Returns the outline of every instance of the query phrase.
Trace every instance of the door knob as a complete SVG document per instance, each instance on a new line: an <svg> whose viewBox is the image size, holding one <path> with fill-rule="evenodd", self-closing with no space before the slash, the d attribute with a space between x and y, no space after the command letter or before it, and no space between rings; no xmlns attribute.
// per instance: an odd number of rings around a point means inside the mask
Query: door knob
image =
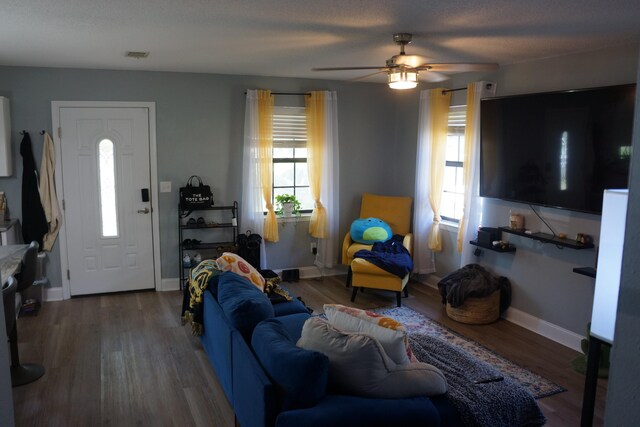
<svg viewBox="0 0 640 427"><path fill-rule="evenodd" d="M149 208L145 208L141 210L136 211L138 212L137 213L143 214L147 214L150 213L150 209Z"/></svg>

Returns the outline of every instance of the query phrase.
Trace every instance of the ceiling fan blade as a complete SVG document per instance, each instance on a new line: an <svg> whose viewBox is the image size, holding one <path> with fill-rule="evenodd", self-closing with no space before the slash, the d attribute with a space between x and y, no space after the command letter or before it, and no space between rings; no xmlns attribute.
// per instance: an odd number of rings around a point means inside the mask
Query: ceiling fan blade
<svg viewBox="0 0 640 427"><path fill-rule="evenodd" d="M459 72L482 71L496 71L499 69L499 65L494 63L426 63L417 67L415 69L442 72Z"/></svg>
<svg viewBox="0 0 640 427"><path fill-rule="evenodd" d="M373 76L384 73L388 73L386 69L382 71L379 71L362 76L347 80L347 81L352 82L361 80L366 79Z"/></svg>
<svg viewBox="0 0 640 427"><path fill-rule="evenodd" d="M398 65L405 65L414 68L418 67L424 64L429 62L429 59L423 56L419 55L400 54L398 55L394 55L390 60L393 64Z"/></svg>
<svg viewBox="0 0 640 427"><path fill-rule="evenodd" d="M387 70L388 68L389 67L379 66L365 66L361 67L334 67L316 68L312 68L312 71L333 71L354 70L365 70L369 69L374 70Z"/></svg>
<svg viewBox="0 0 640 427"><path fill-rule="evenodd" d="M427 72L420 72L419 75L419 79L426 82L433 83L441 82L450 79L450 76L446 75L443 74L438 72L429 71Z"/></svg>

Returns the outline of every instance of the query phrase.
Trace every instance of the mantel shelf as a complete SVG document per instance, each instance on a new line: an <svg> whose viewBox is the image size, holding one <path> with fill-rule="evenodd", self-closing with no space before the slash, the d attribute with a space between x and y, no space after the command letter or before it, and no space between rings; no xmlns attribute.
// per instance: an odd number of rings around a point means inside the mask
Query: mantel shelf
<svg viewBox="0 0 640 427"><path fill-rule="evenodd" d="M518 230L507 227L499 227L500 230L504 232L535 240L556 245L573 249L590 249L595 246L591 243L580 243L570 239L562 239L546 233L533 233L529 234L524 231L526 230Z"/></svg>

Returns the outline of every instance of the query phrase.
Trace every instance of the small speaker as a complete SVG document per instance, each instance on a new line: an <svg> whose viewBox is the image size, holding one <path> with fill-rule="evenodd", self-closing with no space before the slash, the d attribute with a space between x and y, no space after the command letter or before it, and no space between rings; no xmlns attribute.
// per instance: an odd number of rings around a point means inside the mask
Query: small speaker
<svg viewBox="0 0 640 427"><path fill-rule="evenodd" d="M479 244L491 246L493 241L500 240L501 231L497 228L489 227L480 227L478 231L478 236L477 240Z"/></svg>

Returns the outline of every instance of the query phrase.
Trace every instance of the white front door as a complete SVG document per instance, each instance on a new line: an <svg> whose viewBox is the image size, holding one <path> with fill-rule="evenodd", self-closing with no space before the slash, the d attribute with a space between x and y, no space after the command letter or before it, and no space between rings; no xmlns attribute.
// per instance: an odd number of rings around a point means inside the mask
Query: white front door
<svg viewBox="0 0 640 427"><path fill-rule="evenodd" d="M147 289L154 288L154 267L152 221L150 197L149 112L147 108L78 108L60 107L59 112L61 160L69 287L71 296L89 294ZM146 188L146 198L142 194Z"/></svg>

